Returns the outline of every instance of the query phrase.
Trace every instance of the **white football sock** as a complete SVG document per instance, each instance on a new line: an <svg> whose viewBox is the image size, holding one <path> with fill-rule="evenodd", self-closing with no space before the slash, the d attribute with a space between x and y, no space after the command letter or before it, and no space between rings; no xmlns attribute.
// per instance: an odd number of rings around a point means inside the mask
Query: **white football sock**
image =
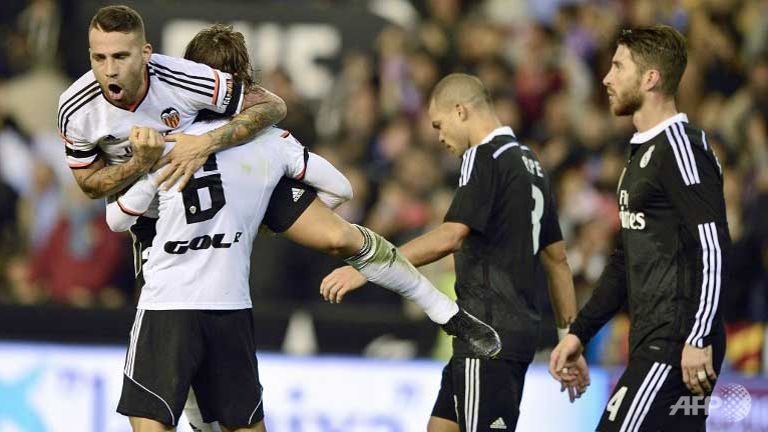
<svg viewBox="0 0 768 432"><path fill-rule="evenodd" d="M448 297L434 287L428 279L424 276L388 241L378 234L365 227L355 225L361 232L364 238L364 244L359 253L344 260L364 275L368 280L400 295L412 301L422 308L431 320L439 324L444 324L459 311L458 305Z"/></svg>

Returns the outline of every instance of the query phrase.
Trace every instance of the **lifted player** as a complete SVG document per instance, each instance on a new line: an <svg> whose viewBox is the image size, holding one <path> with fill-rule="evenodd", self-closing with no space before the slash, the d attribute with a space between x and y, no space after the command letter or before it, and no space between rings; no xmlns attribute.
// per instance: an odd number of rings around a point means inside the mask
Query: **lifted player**
<svg viewBox="0 0 768 432"><path fill-rule="evenodd" d="M314 192L305 192L296 204L291 198L290 191L293 187L307 188L302 184L290 184L283 179L269 206L268 224L275 231L288 230L286 235L301 244L342 257L346 257L378 283L411 299L424 308L434 321L443 324L447 331L465 340L480 357L490 356L499 350L498 335L489 327L458 308L456 304L439 292L403 258L389 242L367 229L351 225L314 200ZM109 224L115 229L124 229L138 221L131 229L137 241L137 256L153 256L148 247L156 242L152 219L138 215L150 210L150 204L158 191L154 178L160 178L163 174L152 174L132 187L108 207ZM339 203L351 194L348 182L325 161L306 152L287 132L275 129L259 134L257 140L269 142L277 132L280 136L278 144L285 145L284 152L293 152L291 165L296 170L285 173L291 176L304 175L304 180L319 185L321 196L328 191L326 202L331 205ZM224 26L215 26L199 33L188 47L185 57L211 63L240 77L251 76L248 62L243 36ZM207 179L205 168L190 184L192 188L181 195L191 204L193 213L208 214L222 202L228 202L224 187L218 187L215 180ZM186 253L190 250L216 248L216 236L210 237L210 245L205 248L206 238L164 243L163 249ZM204 210L200 207L197 192L201 188L208 188L212 198L211 207ZM140 277L146 274L141 272L138 279L139 284L146 282ZM238 189L235 185L232 194L238 197ZM280 153L276 152L273 156L280 162ZM220 49L224 40L229 49ZM253 195L234 199L252 199Z"/></svg>

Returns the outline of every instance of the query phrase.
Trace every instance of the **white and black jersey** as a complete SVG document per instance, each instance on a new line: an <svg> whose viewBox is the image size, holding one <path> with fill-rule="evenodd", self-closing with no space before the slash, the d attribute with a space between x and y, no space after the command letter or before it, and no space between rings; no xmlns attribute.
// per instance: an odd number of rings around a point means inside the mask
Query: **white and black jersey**
<svg viewBox="0 0 768 432"><path fill-rule="evenodd" d="M87 72L73 84L60 96L57 121L59 132L64 141L68 164L72 169L84 168L93 163L99 155L105 157L108 164L125 163L131 156L131 147L128 138L132 127L137 126L151 127L163 133L183 130L192 123L200 111L206 109L229 116L238 113L242 107L243 86L229 74L213 69L206 65L182 59L152 53L146 71L148 86L145 95L129 110L112 105L105 97L92 71Z"/></svg>
<svg viewBox="0 0 768 432"><path fill-rule="evenodd" d="M628 300L631 324L630 337L630 356L641 355L654 361L678 364L684 343L699 347L711 345L714 338L724 338L724 326L719 306L726 279L730 241L724 200L722 169L712 149L708 146L705 132L688 124L686 115L681 113L632 138L630 154L617 189L621 228L618 244L592 297L579 314L570 330L585 344Z"/></svg>
<svg viewBox="0 0 768 432"><path fill-rule="evenodd" d="M136 258L143 284L138 305L139 309L169 310L176 309L210 309L221 310L250 308L249 272L252 244L261 223L274 188L283 177L301 178L306 168L306 149L286 131L276 128L270 128L261 132L250 142L211 155L206 163L198 170L182 192L174 189L158 192L159 219L141 217L131 229L135 239ZM201 134L225 124L227 120L199 122L186 129L189 134ZM141 181L153 182L158 173L153 173ZM120 205L123 211L132 212L124 205Z"/></svg>
<svg viewBox="0 0 768 432"><path fill-rule="evenodd" d="M549 177L532 151L517 141L510 127L502 127L494 131L480 144L464 152L459 185L450 208L445 218L445 222L461 222L472 229L455 255L457 301L461 307L495 328L501 337L503 348L500 356L523 362L532 361L539 333L540 315L537 304L537 285L535 276L539 262L538 252L550 244L562 239ZM469 348L457 338L454 342L454 355L471 357Z"/></svg>

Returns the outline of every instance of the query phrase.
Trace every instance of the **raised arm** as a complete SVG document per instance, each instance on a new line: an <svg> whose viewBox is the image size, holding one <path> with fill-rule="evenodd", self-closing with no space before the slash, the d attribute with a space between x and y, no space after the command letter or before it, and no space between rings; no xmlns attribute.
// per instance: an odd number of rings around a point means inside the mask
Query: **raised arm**
<svg viewBox="0 0 768 432"><path fill-rule="evenodd" d="M238 114L228 123L203 135L173 134L165 137L166 141L177 141L174 149L161 159L157 164L158 168L167 164L171 167L158 179L166 189L178 181L179 189L183 189L196 170L203 165L209 156L214 152L245 143L254 137L256 133L281 121L287 113L285 102L278 96L259 86L254 86L244 95L243 104L243 111Z"/></svg>
<svg viewBox="0 0 768 432"><path fill-rule="evenodd" d="M207 156L216 151L245 143L254 137L258 131L274 125L285 118L287 111L286 103L278 96L262 87L256 85L249 92L244 95L243 111L232 119L229 123L211 131L206 134L209 140L209 152Z"/></svg>
<svg viewBox="0 0 768 432"><path fill-rule="evenodd" d="M137 179L149 171L158 160L162 154L165 144L161 135L151 128L134 127L129 138L133 149L133 155L126 164L107 166L103 159L97 157L94 161L86 166L79 166L70 164L75 179L82 191L90 198L95 199L112 195L125 188Z"/></svg>

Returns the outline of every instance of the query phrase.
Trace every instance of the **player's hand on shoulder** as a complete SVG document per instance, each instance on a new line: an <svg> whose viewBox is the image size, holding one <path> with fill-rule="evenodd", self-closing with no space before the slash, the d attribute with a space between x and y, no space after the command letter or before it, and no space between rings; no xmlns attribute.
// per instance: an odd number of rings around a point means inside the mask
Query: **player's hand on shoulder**
<svg viewBox="0 0 768 432"><path fill-rule="evenodd" d="M357 289L365 284L368 280L363 275L351 266L345 266L336 269L324 278L321 284L320 292L324 299L332 303L340 303L346 293Z"/></svg>
<svg viewBox="0 0 768 432"><path fill-rule="evenodd" d="M208 135L172 134L166 136L163 140L176 143L174 147L164 156L158 161L154 168L156 170L166 166L165 170L158 175L158 183L162 185L162 190L167 190L177 183L177 190L183 190L186 185L193 175L206 161L211 154L210 139Z"/></svg>
<svg viewBox="0 0 768 432"><path fill-rule="evenodd" d="M129 140L133 149L134 157L138 159L142 165L148 169L159 160L162 155L165 145L162 135L155 129L147 127L136 126L131 129Z"/></svg>

